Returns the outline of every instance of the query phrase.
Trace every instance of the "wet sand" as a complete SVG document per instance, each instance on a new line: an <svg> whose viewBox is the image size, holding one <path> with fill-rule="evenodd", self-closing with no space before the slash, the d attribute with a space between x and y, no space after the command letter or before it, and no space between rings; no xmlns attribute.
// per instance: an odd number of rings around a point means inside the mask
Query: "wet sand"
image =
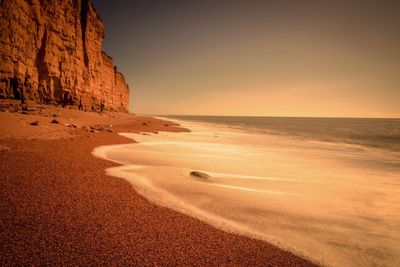
<svg viewBox="0 0 400 267"><path fill-rule="evenodd" d="M112 126L114 132L171 131L179 131L184 129L171 127L171 123L155 119L115 113L102 114L73 111L57 108L49 108L38 114L0 113L0 120L2 124L0 142L0 248L0 265L186 265L311 266L309 262L264 242L220 231L195 219L150 203L134 191L129 183L121 179L105 175L105 169L117 165L94 157L90 154L95 146L131 142L131 140L106 131L90 132L90 125ZM49 123L54 118L52 114L56 114L59 124ZM31 126L30 122L39 120L39 126ZM77 128L67 126L73 122Z"/></svg>

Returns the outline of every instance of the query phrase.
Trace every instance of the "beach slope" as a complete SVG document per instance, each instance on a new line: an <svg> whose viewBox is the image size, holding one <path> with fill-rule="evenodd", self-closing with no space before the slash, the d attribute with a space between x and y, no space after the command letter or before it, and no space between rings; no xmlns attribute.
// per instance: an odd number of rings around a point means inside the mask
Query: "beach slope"
<svg viewBox="0 0 400 267"><path fill-rule="evenodd" d="M311 266L312 264L289 252L283 251L265 242L223 232L192 218L150 203L134 191L129 183L125 180L105 175L105 169L116 165L110 162L93 157L91 153L96 146L132 142L116 133L124 132L185 131L171 123L153 118L143 117L120 113L104 113L100 114L52 107L48 107L38 112L14 113L0 112L1 129L0 150L0 266L19 265L206 265L289 266ZM37 125L30 124L37 121Z"/></svg>

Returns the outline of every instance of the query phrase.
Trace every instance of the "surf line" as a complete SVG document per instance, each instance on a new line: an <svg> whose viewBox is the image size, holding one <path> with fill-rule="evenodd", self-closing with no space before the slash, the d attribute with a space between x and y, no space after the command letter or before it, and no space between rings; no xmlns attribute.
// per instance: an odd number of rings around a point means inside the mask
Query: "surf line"
<svg viewBox="0 0 400 267"><path fill-rule="evenodd" d="M296 197L302 196L301 194L297 194L279 191L263 190L259 189L255 189L244 187L235 186L227 185L212 183L204 183L204 184L212 186L214 186L222 188L238 190L243 191L268 194L284 195L293 196L298 196Z"/></svg>

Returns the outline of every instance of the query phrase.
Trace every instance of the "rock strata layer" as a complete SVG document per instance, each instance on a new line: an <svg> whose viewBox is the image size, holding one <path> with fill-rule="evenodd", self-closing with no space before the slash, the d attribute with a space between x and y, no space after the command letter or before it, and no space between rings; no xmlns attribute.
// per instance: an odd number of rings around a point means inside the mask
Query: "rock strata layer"
<svg viewBox="0 0 400 267"><path fill-rule="evenodd" d="M113 64L112 58L101 50L104 37L104 25L90 0L0 0L0 99L27 99L43 104L56 104L76 106L85 110L99 110L128 111L129 89L124 77Z"/></svg>

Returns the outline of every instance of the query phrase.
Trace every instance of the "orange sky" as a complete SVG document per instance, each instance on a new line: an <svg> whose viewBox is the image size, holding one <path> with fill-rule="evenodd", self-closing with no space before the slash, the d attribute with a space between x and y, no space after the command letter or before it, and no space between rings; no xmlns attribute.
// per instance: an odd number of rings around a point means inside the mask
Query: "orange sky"
<svg viewBox="0 0 400 267"><path fill-rule="evenodd" d="M255 1L179 1L136 1L121 5L101 0L94 1L106 25L106 43L104 48L112 54L119 68L126 76L132 90L131 99L131 111L138 113L157 114L229 115L281 116L338 116L361 117L400 117L400 1Z"/></svg>

